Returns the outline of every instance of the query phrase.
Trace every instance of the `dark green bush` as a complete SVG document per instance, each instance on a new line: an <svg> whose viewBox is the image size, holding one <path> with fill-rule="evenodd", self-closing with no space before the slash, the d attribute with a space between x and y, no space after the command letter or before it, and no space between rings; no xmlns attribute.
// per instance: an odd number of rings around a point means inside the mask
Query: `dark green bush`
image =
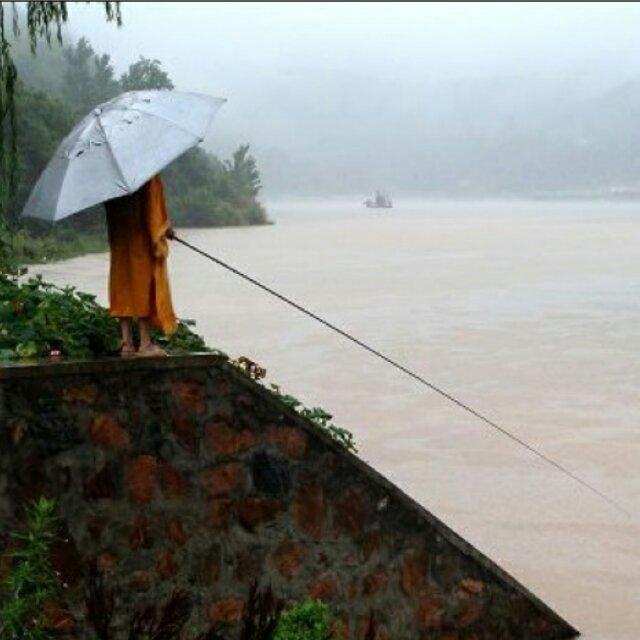
<svg viewBox="0 0 640 640"><path fill-rule="evenodd" d="M330 637L331 615L328 605L318 600L310 600L294 605L284 610L281 614L272 640L326 640Z"/></svg>

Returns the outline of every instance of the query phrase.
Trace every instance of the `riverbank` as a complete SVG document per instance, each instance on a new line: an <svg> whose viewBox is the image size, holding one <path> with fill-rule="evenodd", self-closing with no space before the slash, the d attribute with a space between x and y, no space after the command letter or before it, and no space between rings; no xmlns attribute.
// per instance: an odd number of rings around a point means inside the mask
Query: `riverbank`
<svg viewBox="0 0 640 640"><path fill-rule="evenodd" d="M98 253L106 251L108 247L104 232L59 232L54 229L46 234L36 234L24 229L19 230L12 238L12 253L16 262L25 265L54 262L94 253Z"/></svg>
<svg viewBox="0 0 640 640"><path fill-rule="evenodd" d="M22 265L30 265L50 263L96 253L106 252L108 248L106 229L103 224L98 224L89 231L64 225L52 225L45 230L35 231L28 228L21 228L12 235L11 241L13 258L16 263ZM245 217L242 211L230 209L224 223L217 225L212 225L203 220L201 225L191 225L195 228L207 229L273 225L274 223L266 215L263 208L255 209L255 205L251 205L255 212L249 217ZM178 223L183 216L178 215ZM96 212L95 216L99 216L101 212Z"/></svg>

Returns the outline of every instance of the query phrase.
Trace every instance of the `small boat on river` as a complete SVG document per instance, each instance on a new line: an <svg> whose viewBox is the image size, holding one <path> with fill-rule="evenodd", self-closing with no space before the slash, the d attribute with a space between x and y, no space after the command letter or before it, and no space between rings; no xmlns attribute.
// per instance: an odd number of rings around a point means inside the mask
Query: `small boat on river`
<svg viewBox="0 0 640 640"><path fill-rule="evenodd" d="M367 208L392 208L392 202L390 198L385 194L377 190L373 198L368 198L364 203Z"/></svg>

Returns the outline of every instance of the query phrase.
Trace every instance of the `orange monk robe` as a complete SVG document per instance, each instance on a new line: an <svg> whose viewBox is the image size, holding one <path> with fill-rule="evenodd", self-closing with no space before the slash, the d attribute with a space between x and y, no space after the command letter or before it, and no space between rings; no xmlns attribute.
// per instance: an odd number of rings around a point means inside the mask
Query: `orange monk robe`
<svg viewBox="0 0 640 640"><path fill-rule="evenodd" d="M110 315L114 317L134 317L147 319L152 326L160 328L166 335L172 334L178 327L172 304L167 268L168 244L166 234L171 225L167 213L162 180L159 176L155 176L133 194L106 202L108 233L111 255L109 287L110 301Z"/></svg>

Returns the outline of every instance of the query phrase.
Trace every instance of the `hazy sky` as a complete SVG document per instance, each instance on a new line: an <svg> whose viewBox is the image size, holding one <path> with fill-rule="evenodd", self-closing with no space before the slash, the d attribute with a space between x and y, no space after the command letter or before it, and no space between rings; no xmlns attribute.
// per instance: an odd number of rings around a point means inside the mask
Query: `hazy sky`
<svg viewBox="0 0 640 640"><path fill-rule="evenodd" d="M228 72L258 73L295 65L335 68L396 76L411 76L416 72L437 75L448 73L474 75L507 71L554 73L557 69L591 60L630 55L637 56L640 51L640 5L633 3L230 3L136 3L122 2L124 26L118 31L102 22L99 8L82 5L72 7L72 28L89 33L98 46L112 51L117 62L128 59L137 52L162 59L184 89L209 89L219 82L221 91L235 88Z"/></svg>
<svg viewBox="0 0 640 640"><path fill-rule="evenodd" d="M278 182L277 167L323 165L333 161L340 170L326 180L353 180L355 190L379 178L393 185L398 180L382 165L351 172L354 158L371 156L373 150L380 149L391 158L419 134L425 140L442 125L435 115L456 110L462 105L472 108L496 88L476 84L484 79L528 79L528 91L511 87L508 94L480 108L478 118L488 118L494 108L516 121L521 118L522 102L542 105L541 92L550 95L554 106L567 90L583 99L640 75L640 5L630 3L208 3L121 2L124 24L120 29L104 21L100 6L72 5L70 25L74 35L87 34L96 50L110 53L119 72L139 55L160 59L179 89L205 92L229 98L207 143L225 153L240 141L249 140L274 185ZM467 82L468 91L462 98L459 89L438 92L439 82ZM572 79L571 89L552 87L552 82L564 82L568 76ZM377 146L368 147L367 140L375 139Z"/></svg>

